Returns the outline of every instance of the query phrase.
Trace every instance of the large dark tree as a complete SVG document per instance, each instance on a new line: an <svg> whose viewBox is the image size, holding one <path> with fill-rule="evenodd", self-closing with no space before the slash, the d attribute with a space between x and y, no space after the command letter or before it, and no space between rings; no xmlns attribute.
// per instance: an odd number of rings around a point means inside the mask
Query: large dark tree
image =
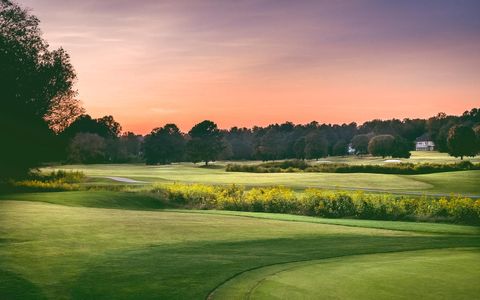
<svg viewBox="0 0 480 300"><path fill-rule="evenodd" d="M117 138L119 135L122 129L119 123L115 121L112 116L105 116L101 118L93 119L90 115L86 114L80 116L65 129L61 134L61 136L68 140L74 137L79 133L89 133L96 134L104 138Z"/></svg>
<svg viewBox="0 0 480 300"><path fill-rule="evenodd" d="M346 141L342 140L338 140L333 146L332 150L332 154L335 156L344 156L348 154L348 144Z"/></svg>
<svg viewBox="0 0 480 300"><path fill-rule="evenodd" d="M480 124L478 125L474 128L474 131L476 136L477 150L477 154L480 154Z"/></svg>
<svg viewBox="0 0 480 300"><path fill-rule="evenodd" d="M467 126L461 125L457 125L452 127L449 131L447 140L448 148L448 152L451 156L460 157L462 161L464 156L475 156L477 152L477 144L476 137L475 133L472 128Z"/></svg>
<svg viewBox="0 0 480 300"><path fill-rule="evenodd" d="M42 38L38 19L26 10L7 0L0 0L0 131L2 138L2 145L0 149L0 177L6 177L25 174L29 169L39 165L43 161L50 159L55 152L55 141L53 130L60 131L81 112L73 87L76 76L68 55L63 49L50 50L46 41Z"/></svg>
<svg viewBox="0 0 480 300"><path fill-rule="evenodd" d="M183 158L185 149L185 140L183 135L175 124L168 124L163 127L154 129L150 134L145 137L143 146L144 148L144 156L146 163L151 165L160 164L165 164L181 160Z"/></svg>
<svg viewBox="0 0 480 300"><path fill-rule="evenodd" d="M410 151L412 150L413 144L412 146L413 143L399 136L396 136L394 140L393 150L391 154L392 157L397 158L410 158L411 154Z"/></svg>
<svg viewBox="0 0 480 300"><path fill-rule="evenodd" d="M354 136L351 141L351 145L355 150L356 154L367 154L368 152L368 144L370 140L371 137L367 134L360 134Z"/></svg>
<svg viewBox="0 0 480 300"><path fill-rule="evenodd" d="M223 151L225 146L222 138L222 134L215 123L208 120L206 120L196 125L188 132L190 139L187 144L187 148L188 154L189 159L194 162L204 161L206 166L211 161L216 160L219 155Z"/></svg>
<svg viewBox="0 0 480 300"><path fill-rule="evenodd" d="M71 141L68 148L68 162L89 164L92 163L101 163L105 161L106 157L106 146L107 146L105 138L102 137L97 134L93 133L78 133Z"/></svg>
<svg viewBox="0 0 480 300"><path fill-rule="evenodd" d="M394 150L395 138L391 135L379 135L372 138L369 143L368 146L369 153L374 156L380 156L384 158L387 156L391 156Z"/></svg>
<svg viewBox="0 0 480 300"><path fill-rule="evenodd" d="M328 142L326 138L321 134L318 132L313 132L306 136L305 143L305 155L307 159L316 159L320 158L325 157L328 155Z"/></svg>

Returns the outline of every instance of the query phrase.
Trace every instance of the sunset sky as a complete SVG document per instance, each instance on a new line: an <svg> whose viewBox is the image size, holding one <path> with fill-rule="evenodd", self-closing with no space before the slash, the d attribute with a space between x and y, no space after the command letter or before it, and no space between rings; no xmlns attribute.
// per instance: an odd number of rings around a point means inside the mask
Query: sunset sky
<svg viewBox="0 0 480 300"><path fill-rule="evenodd" d="M77 90L87 112L96 117L111 114L123 125L123 129L145 134L155 127L174 122L186 131L193 125L206 118L218 123L220 127L264 125L271 123L289 121L305 123L315 120L322 123L360 122L375 118L429 117L441 111L456 114L480 105L480 1L476 0L344 1L221 0L217 1L89 0L78 1L60 0L18 0L19 4L31 8L33 14L39 17L44 35L52 47L62 46L68 51L78 74Z"/></svg>

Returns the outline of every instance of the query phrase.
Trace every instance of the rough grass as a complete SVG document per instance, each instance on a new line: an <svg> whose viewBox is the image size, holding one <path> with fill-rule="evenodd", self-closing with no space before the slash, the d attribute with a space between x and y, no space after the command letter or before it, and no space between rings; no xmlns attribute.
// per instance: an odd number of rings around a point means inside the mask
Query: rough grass
<svg viewBox="0 0 480 300"><path fill-rule="evenodd" d="M202 299L228 279L248 270L281 263L385 252L458 247L480 247L480 239L474 227L439 224L423 224L410 223L406 229L402 223L346 220L335 220L349 222L343 226L314 218L279 215L255 214L178 211L151 211L157 207L152 199L130 198L128 194L90 191L16 195L18 201L4 199L0 204L0 295L7 295L11 298L90 299ZM30 202L25 200L47 201L75 206L70 206L38 202ZM404 231L381 229L396 226ZM372 297L377 297L376 289L371 289ZM368 289L370 283L364 282L362 286ZM113 210L96 207L118 207ZM410 276L420 276L425 273L414 273ZM458 280L462 280L462 274L458 273ZM135 210L117 208L137 208ZM421 228L426 225L431 229Z"/></svg>

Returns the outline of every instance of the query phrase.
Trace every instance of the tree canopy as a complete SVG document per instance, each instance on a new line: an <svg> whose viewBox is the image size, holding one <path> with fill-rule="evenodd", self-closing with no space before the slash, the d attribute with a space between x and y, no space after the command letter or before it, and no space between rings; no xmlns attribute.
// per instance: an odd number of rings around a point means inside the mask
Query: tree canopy
<svg viewBox="0 0 480 300"><path fill-rule="evenodd" d="M461 157L462 161L464 156L475 156L477 153L477 143L476 136L474 130L470 127L462 125L456 125L449 130L447 142L448 146L448 153L455 157Z"/></svg>
<svg viewBox="0 0 480 300"><path fill-rule="evenodd" d="M43 39L39 26L39 20L17 4L7 0L0 0L0 128L3 141L0 150L0 177L14 176L25 174L29 169L39 165L43 161L51 159L54 154L55 144L54 131L60 131L83 111L75 98L76 92L73 88L76 77L75 72L68 55L62 48L50 50L47 42Z"/></svg>
<svg viewBox="0 0 480 300"><path fill-rule="evenodd" d="M206 119L205 121L197 124L188 132L190 139L187 144L187 150L189 158L194 162L204 161L207 166L210 161L215 161L225 147L224 143L222 139L222 134L215 123Z"/></svg>
<svg viewBox="0 0 480 300"><path fill-rule="evenodd" d="M144 144L144 157L147 164L166 164L172 162L179 161L184 158L185 142L183 135L178 127L174 124L166 124L164 127L156 128L149 134L145 137Z"/></svg>

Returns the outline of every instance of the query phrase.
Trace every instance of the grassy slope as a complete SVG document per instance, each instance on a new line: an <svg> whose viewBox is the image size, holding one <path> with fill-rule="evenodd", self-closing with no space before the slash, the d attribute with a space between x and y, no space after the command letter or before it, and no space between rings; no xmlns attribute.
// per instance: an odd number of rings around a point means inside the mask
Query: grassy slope
<svg viewBox="0 0 480 300"><path fill-rule="evenodd" d="M95 208L95 206L108 207L109 199L113 202L110 206L119 208L128 203L130 194L120 193L59 193L16 195L17 199L55 202L78 206L85 204L90 207L73 207L36 202L0 200L0 294L24 298L41 295L54 299L69 298L140 298L197 299L202 298L227 279L246 270L279 263L361 254L432 248L459 247L480 247L479 235L450 235L449 233L475 233L472 228L452 225L430 224L441 235L366 228L368 224L350 220L348 226L315 223L316 218L301 217L293 222L286 222L287 215L271 215L272 219L258 219L268 217L261 214L247 214L248 218L232 215L170 211L151 211ZM155 207L155 199L143 200L139 197L131 201L129 208L151 209Z"/></svg>
<svg viewBox="0 0 480 300"><path fill-rule="evenodd" d="M348 219L334 219L315 217L297 215L264 213L258 212L225 211L213 210L193 210L173 209L166 207L164 203L157 199L149 195L138 193L103 191L75 191L73 192L57 192L31 193L4 195L0 195L0 200L15 200L37 202L43 202L68 206L85 207L106 208L140 210L161 210L167 212L203 214L209 214L229 216L237 216L261 219L270 219L272 220L315 223L359 227L430 233L447 234L469 234L480 235L480 227L475 226L459 225L436 223L420 223L397 221L360 220Z"/></svg>
<svg viewBox="0 0 480 300"><path fill-rule="evenodd" d="M276 265L247 272L233 279L215 291L212 298L219 299L300 299L370 299L374 298L379 299L472 299L477 297L480 292L478 281L480 277L480 265L475 263L480 260L480 249L444 249L440 250L411 251L385 254L364 255Z"/></svg>

